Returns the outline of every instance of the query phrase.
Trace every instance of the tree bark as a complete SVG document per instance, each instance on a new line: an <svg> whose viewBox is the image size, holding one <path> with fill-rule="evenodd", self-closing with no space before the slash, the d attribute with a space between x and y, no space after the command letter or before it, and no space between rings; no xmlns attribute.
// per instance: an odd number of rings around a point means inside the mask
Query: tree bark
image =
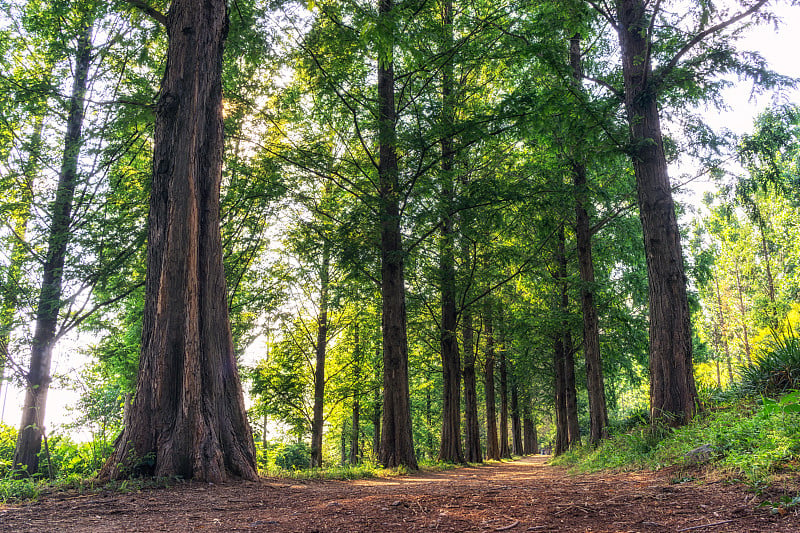
<svg viewBox="0 0 800 533"><path fill-rule="evenodd" d="M559 228L556 256L557 270L557 281L559 296L559 303L561 335L561 362L563 366L561 373L563 382L562 386L563 419L564 442L562 443L565 447L562 451L581 445L577 408L577 396L575 378L574 351L569 321L569 290L567 275L566 239L563 223Z"/></svg>
<svg viewBox="0 0 800 533"><path fill-rule="evenodd" d="M381 248L381 274L384 386L382 432L379 462L386 468L404 466L415 471L418 467L413 445L409 390L404 267L404 251L402 247L400 202L403 195L400 189L396 148L396 133L397 115L395 105L395 87L392 44L388 44L388 50L381 50L379 54L377 79L379 104L379 169ZM393 43L393 0L379 0L379 27L388 43Z"/></svg>
<svg viewBox="0 0 800 533"><path fill-rule="evenodd" d="M589 203L586 168L582 161L576 158L573 162L572 167L576 212L576 231L577 253L581 282L581 304L583 319L583 346L586 369L590 422L590 443L596 445L600 440L608 437L608 420L600 346L598 314L594 300L594 287L595 281L591 237L591 223L587 207ZM582 77L580 36L576 35L570 40L570 61L578 88Z"/></svg>
<svg viewBox="0 0 800 533"><path fill-rule="evenodd" d="M63 156L52 212L48 241L37 308L34 335L32 342L30 368L25 377L26 393L13 462L13 471L31 475L37 473L43 434L43 426L47 396L51 379L50 371L59 313L62 306L62 294L63 272L68 245L71 238L72 208L78 180L78 162L82 139L85 99L92 54L92 37L93 23L86 21L77 40L73 85L68 114Z"/></svg>
<svg viewBox="0 0 800 533"><path fill-rule="evenodd" d="M223 146L223 122L221 80L223 47L229 24L225 0L173 0L167 18L168 49L167 61L156 111L153 175L150 203L146 287L141 354L136 393L129 420L100 476L116 479L142 475L221 482L234 478L257 479L253 438L246 415L231 334L221 248L219 204Z"/></svg>
<svg viewBox="0 0 800 533"><path fill-rule="evenodd" d="M493 328L491 310L486 315L486 335L487 335L484 371L485 383L484 388L485 392L486 416L486 458L490 460L499 460L501 456L498 440L498 435L496 411L495 386L494 370L495 362L495 352Z"/></svg>
<svg viewBox="0 0 800 533"><path fill-rule="evenodd" d="M320 267L320 300L317 335L315 350L314 394L310 464L311 468L322 468L322 454L324 415L325 369L327 348L328 326L328 310L330 267L330 244L328 240L324 239L322 251L322 259Z"/></svg>
<svg viewBox="0 0 800 533"><path fill-rule="evenodd" d="M465 463L461 442L461 366L459 348L457 340L457 316L455 286L455 262L453 217L454 183L453 175L455 154L453 149L454 99L453 89L454 81L452 60L448 60L442 68L442 121L443 133L441 142L442 158L440 198L441 225L439 274L440 278L441 308L440 347L443 375L443 393L442 426L439 460L452 463ZM445 53L451 49L453 39L452 0L442 0L443 49Z"/></svg>
<svg viewBox="0 0 800 533"><path fill-rule="evenodd" d="M648 36L649 19L645 0L616 0L618 32L622 56L625 102L631 137L631 147L648 274L650 325L650 406L652 423L676 426L688 423L695 411L697 395L693 371L691 326L679 230L674 207L663 144L656 91L652 84L653 77Z"/></svg>
<svg viewBox="0 0 800 533"><path fill-rule="evenodd" d="M483 452L481 448L478 409L478 402L476 380L476 361L473 328L473 317L472 312L469 308L462 311L462 337L464 353L464 367L463 371L464 391L464 422L465 460L470 463L480 463L483 459ZM464 260L469 261L468 251ZM465 268L470 269L467 262Z"/></svg>

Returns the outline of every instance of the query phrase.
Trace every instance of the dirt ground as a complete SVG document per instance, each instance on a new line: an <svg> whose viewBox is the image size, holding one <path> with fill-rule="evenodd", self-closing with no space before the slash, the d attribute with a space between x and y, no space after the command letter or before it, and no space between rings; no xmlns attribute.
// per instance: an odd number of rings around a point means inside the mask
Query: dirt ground
<svg viewBox="0 0 800 533"><path fill-rule="evenodd" d="M602 474L571 476L563 469L546 465L546 457L527 457L515 462L467 468L402 477L345 481L322 481L298 482L266 478L258 482L238 482L221 485L182 483L166 489L155 489L132 493L110 492L89 495L52 494L30 504L0 506L0 531L31 532L176 532L195 531L226 532L372 532L417 531L462 532L466 531L555 532L800 532L800 516L796 511L772 515L767 508L756 506L760 501L743 487L719 481L673 483L679 476L675 472Z"/></svg>

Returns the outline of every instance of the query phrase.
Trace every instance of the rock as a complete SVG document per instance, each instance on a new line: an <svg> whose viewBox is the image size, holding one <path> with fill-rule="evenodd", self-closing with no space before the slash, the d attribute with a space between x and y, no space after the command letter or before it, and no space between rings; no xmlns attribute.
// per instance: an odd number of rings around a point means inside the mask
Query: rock
<svg viewBox="0 0 800 533"><path fill-rule="evenodd" d="M714 454L714 447L710 444L704 444L684 454L684 458L688 464L698 465L706 463L711 460L711 459Z"/></svg>

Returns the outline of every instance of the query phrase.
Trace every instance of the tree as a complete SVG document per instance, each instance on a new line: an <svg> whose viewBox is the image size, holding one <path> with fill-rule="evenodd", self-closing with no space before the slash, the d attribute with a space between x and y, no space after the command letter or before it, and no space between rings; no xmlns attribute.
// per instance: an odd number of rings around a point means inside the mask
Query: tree
<svg viewBox="0 0 800 533"><path fill-rule="evenodd" d="M378 123L379 155L378 169L379 183L379 210L381 241L381 278L384 382L383 387L383 413L379 461L386 467L406 466L412 469L417 469L412 436L408 371L408 345L406 325L404 258L401 229L401 203L403 192L400 187L396 147L397 139L397 112L395 104L395 85L393 59L394 31L396 14L393 0L379 0L379 14L378 23L382 39L378 60Z"/></svg>
<svg viewBox="0 0 800 533"><path fill-rule="evenodd" d="M654 69L654 51L657 45L656 20L663 15L661 2L650 4L643 0L616 0L613 14L590 1L617 31L621 53L624 101L630 133L630 151L637 183L637 197L645 247L650 299L650 398L651 420L653 424L683 425L691 419L696 408L697 393L693 373L691 322L687 295L685 270L679 231L670 184L659 113L660 100L669 86L675 87L685 79L700 86L704 78L696 71L701 65L753 72L752 66L736 64L729 49L704 45L704 52L693 57L687 55L701 43L719 34L726 28L758 11L767 1L760 0L744 7L742 11L723 21L715 21L713 6L700 5L698 27L683 35L676 50L661 60L658 69Z"/></svg>
<svg viewBox="0 0 800 533"><path fill-rule="evenodd" d="M156 112L152 185L150 203L146 291L140 364L135 398L115 450L100 473L103 478L122 478L134 475L175 476L218 483L231 478L256 479L255 451L237 370L227 306L220 231L219 206L223 143L223 115L221 85L223 47L228 28L227 6L223 0L210 0L199 5L188 0L174 0L166 17L157 13L156 18L166 23L168 37L167 62Z"/></svg>
<svg viewBox="0 0 800 533"><path fill-rule="evenodd" d="M52 206L50 227L42 283L38 299L34 337L32 342L30 368L25 377L26 394L13 462L13 470L32 474L38 473L38 456L42 442L46 402L51 378L50 373L53 349L57 336L56 330L62 303L62 288L64 264L71 232L73 202L78 180L78 162L82 138L85 99L92 56L92 34L94 15L91 7L83 13L82 27L77 39L78 43L75 60L75 73L69 109L62 161L55 199Z"/></svg>

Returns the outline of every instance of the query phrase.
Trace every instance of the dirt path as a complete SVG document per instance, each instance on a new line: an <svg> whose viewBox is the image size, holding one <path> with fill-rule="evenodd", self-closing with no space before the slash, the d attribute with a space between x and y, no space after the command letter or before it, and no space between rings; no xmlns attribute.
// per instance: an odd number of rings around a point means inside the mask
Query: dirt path
<svg viewBox="0 0 800 533"><path fill-rule="evenodd" d="M800 532L800 517L795 512L780 516L755 507L753 494L740 487L721 483L691 483L671 484L667 474L639 473L570 476L562 469L545 465L545 457L528 457L516 462L398 478L296 483L273 479L217 485L193 483L129 494L112 492L88 495L52 495L32 504L0 507L0 531L31 532L168 532L201 531L228 532L368 532L421 531L458 532L466 531L555 532Z"/></svg>

